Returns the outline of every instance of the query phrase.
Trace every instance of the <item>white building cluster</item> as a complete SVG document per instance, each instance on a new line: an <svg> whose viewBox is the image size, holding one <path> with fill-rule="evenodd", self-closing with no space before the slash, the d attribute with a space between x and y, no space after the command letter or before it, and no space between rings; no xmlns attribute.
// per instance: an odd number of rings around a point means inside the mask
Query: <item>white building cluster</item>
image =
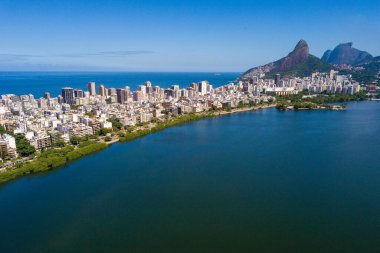
<svg viewBox="0 0 380 253"><path fill-rule="evenodd" d="M320 93L335 94L348 94L352 95L361 91L361 87L358 82L353 81L351 75L339 75L338 71L331 70L329 74L316 72L309 77L299 78L288 78L280 79L280 74L276 75L275 79L260 79L254 76L251 80L252 83L259 85L260 89L264 91L265 94L276 95L286 95L297 94L301 91L306 90L310 93L316 94Z"/></svg>
<svg viewBox="0 0 380 253"><path fill-rule="evenodd" d="M82 136L96 134L101 128L112 128L112 124L108 119L116 119L126 126L132 126L140 123L149 122L154 119L158 120L168 114L173 115L206 111L212 108L233 107L242 103L257 102L265 98L256 87L241 83L237 85L231 84L214 89L206 80L198 83L193 83L187 88L181 88L177 85L173 85L169 88L162 88L147 82L143 85L139 85L137 90L133 91L128 87L120 88L107 88L103 85L98 86L98 92L95 91L95 82L90 82L87 86L87 91L66 87L62 89L60 96L52 98L49 93L45 93L44 97L36 99L32 94L19 96L12 94L1 95L0 104L0 125L10 132L23 134L36 149L50 148L58 138L69 142L70 136ZM4 153L15 154L15 145L10 141L13 137L9 135L3 135L0 140L0 144Z"/></svg>
<svg viewBox="0 0 380 253"><path fill-rule="evenodd" d="M71 136L80 136L93 135L103 128L112 129L111 119L118 120L123 126L133 126L137 124L161 119L168 114L174 115L199 112L221 108L232 108L242 104L252 104L260 102L274 101L274 95L281 95L296 94L300 91L306 89L312 92L345 93L352 94L360 91L360 85L352 83L349 77L338 75L335 71L328 75L317 73L308 78L280 79L279 75L274 79L266 79L256 76L248 80L230 84L215 88L206 81L191 84L188 88L181 88L177 85L173 85L169 88L154 86L149 82L138 86L137 90L133 91L127 86L123 88L107 88L103 85L96 86L94 82L87 83L87 91L68 87L62 88L61 93L58 97L51 97L47 91L42 98L36 99L32 94L19 96L11 94L1 95L0 104L0 125L10 132L23 134L35 148L39 150L52 147L56 140L62 139L68 142ZM12 158L17 155L14 138L4 133L0 139L0 150Z"/></svg>
<svg viewBox="0 0 380 253"><path fill-rule="evenodd" d="M321 73L313 73L311 78L304 78L304 88L308 90L311 93L321 93L325 92L329 94L347 94L352 95L361 91L361 87L358 82L353 81L350 75L339 75L338 71L331 70L329 75Z"/></svg>
<svg viewBox="0 0 380 253"><path fill-rule="evenodd" d="M17 157L16 144L15 138L12 136L8 134L4 134L0 136L0 159L11 159Z"/></svg>

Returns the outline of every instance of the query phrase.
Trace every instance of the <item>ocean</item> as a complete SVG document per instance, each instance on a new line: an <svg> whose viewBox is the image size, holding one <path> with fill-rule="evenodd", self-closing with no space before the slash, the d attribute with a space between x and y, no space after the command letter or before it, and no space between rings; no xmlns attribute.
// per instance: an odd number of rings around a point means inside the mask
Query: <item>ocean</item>
<svg viewBox="0 0 380 253"><path fill-rule="evenodd" d="M239 77L239 73L175 73L135 72L0 72L0 94L14 94L19 95L28 94L32 94L37 98L42 97L45 92L50 92L52 96L56 96L60 94L63 87L71 87L86 90L87 83L92 81L96 82L96 86L102 83L107 88L113 87L116 88L130 86L132 90L136 90L138 86L146 81L151 81L153 85L158 85L165 88L175 84L179 85L182 87L188 87L191 83L206 80L216 87L233 82Z"/></svg>

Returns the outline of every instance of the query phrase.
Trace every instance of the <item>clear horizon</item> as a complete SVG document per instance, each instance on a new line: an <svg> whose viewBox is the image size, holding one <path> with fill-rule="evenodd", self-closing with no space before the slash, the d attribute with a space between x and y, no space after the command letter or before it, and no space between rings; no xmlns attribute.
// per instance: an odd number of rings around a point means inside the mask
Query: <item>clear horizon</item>
<svg viewBox="0 0 380 253"><path fill-rule="evenodd" d="M155 73L206 73L212 73L216 74L221 73L241 73L245 71L168 71L146 71L140 70L142 71L135 70L137 71L119 70L0 70L0 73L13 73L11 72L20 73L35 73L39 72L44 73L103 73Z"/></svg>
<svg viewBox="0 0 380 253"><path fill-rule="evenodd" d="M243 1L164 1L91 1L13 1L5 0L0 3L1 24L0 29L2 36L0 43L0 71L79 72L243 72L250 68L276 60L288 54L300 39L304 39L308 42L311 54L321 57L325 50L332 49L340 43L353 42L354 47L368 52L374 56L380 55L380 19L377 15L380 11L380 1L310 1L306 3L302 1Z"/></svg>

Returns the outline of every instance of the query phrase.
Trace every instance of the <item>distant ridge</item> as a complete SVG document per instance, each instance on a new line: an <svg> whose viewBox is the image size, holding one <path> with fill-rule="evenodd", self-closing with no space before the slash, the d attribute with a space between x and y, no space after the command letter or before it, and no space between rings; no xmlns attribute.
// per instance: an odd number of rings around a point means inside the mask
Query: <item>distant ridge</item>
<svg viewBox="0 0 380 253"><path fill-rule="evenodd" d="M347 43L342 43L335 47L334 50L326 50L322 57L322 60L328 63L332 64L343 74L352 74L353 79L361 83L368 84L380 84L380 56L374 57L366 51L362 51L353 47L352 41Z"/></svg>
<svg viewBox="0 0 380 253"><path fill-rule="evenodd" d="M265 73L266 77L271 77L278 73L285 77L293 77L298 76L302 77L312 75L310 74L317 71L321 72L325 72L329 71L334 68L317 57L310 54L308 45L305 40L300 40L295 47L293 51L288 54L287 56L276 61L268 64L250 69L243 74L239 79L245 79L250 78L255 75Z"/></svg>
<svg viewBox="0 0 380 253"><path fill-rule="evenodd" d="M356 65L370 62L373 60L373 56L367 52L366 51L362 51L352 47L353 43L351 42L347 42L349 43L344 43L340 44L333 49L335 50L328 50L323 54L322 59L324 61L331 64L336 64L340 65L341 64Z"/></svg>

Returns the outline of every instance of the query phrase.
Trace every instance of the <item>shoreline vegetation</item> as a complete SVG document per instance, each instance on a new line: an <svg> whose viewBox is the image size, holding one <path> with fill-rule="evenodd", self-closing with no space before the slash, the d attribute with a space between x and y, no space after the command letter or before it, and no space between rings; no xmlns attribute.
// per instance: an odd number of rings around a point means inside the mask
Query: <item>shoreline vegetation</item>
<svg viewBox="0 0 380 253"><path fill-rule="evenodd" d="M14 179L27 175L46 172L68 165L69 163L84 157L101 151L117 142L129 142L134 140L166 129L172 127L199 120L242 112L271 108L275 107L280 110L290 110L288 108L292 108L291 110L336 110L336 108L346 108L341 106L326 104L328 103L364 100L363 94L348 96L314 96L310 97L300 94L288 96L277 97L275 102L271 103L249 104L240 105L236 108L214 109L204 112L187 114L168 117L163 120L142 124L132 127L126 127L125 131L119 127L116 136L110 137L108 131L100 135L108 135L104 138L98 138L97 141L88 139L88 137L81 140L77 138L76 142L72 142L62 147L41 151L31 159L25 162L21 161L15 161L13 166L0 173L0 186L5 183Z"/></svg>
<svg viewBox="0 0 380 253"><path fill-rule="evenodd" d="M68 165L71 162L79 159L83 157L100 151L108 147L107 143L101 142L93 142L91 141L86 144L80 147L74 148L74 146L68 145L62 148L54 149L47 150L42 152L33 159L32 161L23 163L16 163L15 167L10 169L0 174L0 185L6 182L17 178L26 175L43 172L50 171L54 169Z"/></svg>
<svg viewBox="0 0 380 253"><path fill-rule="evenodd" d="M319 95L308 95L302 92L295 95L291 95L279 97L276 100L277 103L276 108L282 111L293 110L345 110L346 108L345 102L354 101L362 101L368 99L367 95L363 92L360 92L353 95L342 94L330 95L323 94ZM338 103L340 104L333 104Z"/></svg>
<svg viewBox="0 0 380 253"><path fill-rule="evenodd" d="M155 125L149 128L135 130L135 131L128 133L124 136L120 136L119 139L120 142L126 142L134 140L141 137L161 131L174 126L181 125L187 123L204 119L236 113L262 109L268 108L275 107L275 104L262 104L264 105L253 106L249 106L249 105L239 108L224 110L216 110L194 114L187 114L175 117L167 121L159 122L155 123Z"/></svg>
<svg viewBox="0 0 380 253"><path fill-rule="evenodd" d="M31 161L23 162L15 162L13 167L7 169L3 172L0 172L0 186L5 183L17 178L24 176L51 171L58 168L63 167L74 161L84 157L98 152L108 147L117 142L129 142L157 132L162 131L168 128L199 120L236 113L275 107L274 103L269 104L247 105L240 106L239 108L228 108L224 110L219 109L198 113L186 114L169 118L163 121L159 121L148 124L141 124L136 127L127 127L127 131L119 131L116 136L116 138L107 139L108 136L102 139L98 142L86 139L83 141L79 141L74 145L69 145L59 148L53 148L48 150L42 151L34 157Z"/></svg>

